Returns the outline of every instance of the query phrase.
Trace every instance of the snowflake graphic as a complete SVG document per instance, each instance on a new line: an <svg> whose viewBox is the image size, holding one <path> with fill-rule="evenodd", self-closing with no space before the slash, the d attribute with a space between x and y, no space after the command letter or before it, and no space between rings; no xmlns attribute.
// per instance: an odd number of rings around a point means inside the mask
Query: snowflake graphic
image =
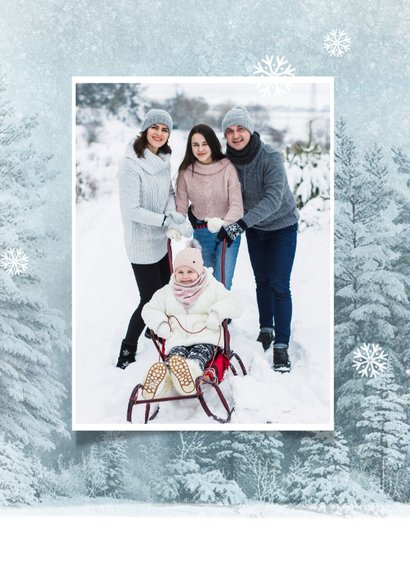
<svg viewBox="0 0 410 578"><path fill-rule="evenodd" d="M12 276L22 274L27 268L28 262L28 258L22 249L16 248L8 248L3 252L1 256L0 263L3 268L6 272Z"/></svg>
<svg viewBox="0 0 410 578"><path fill-rule="evenodd" d="M295 71L284 57L272 56L267 55L254 66L254 74L264 77L268 77L275 80L265 80L257 84L257 87L264 95L269 96L280 97L287 93L292 86L292 83L283 79L290 77L295 76Z"/></svg>
<svg viewBox="0 0 410 578"><path fill-rule="evenodd" d="M334 29L325 35L324 40L324 48L327 53L332 56L341 57L350 50L351 46L351 39L344 30L338 30Z"/></svg>
<svg viewBox="0 0 410 578"><path fill-rule="evenodd" d="M362 377L368 377L373 378L386 371L388 358L386 353L384 352L379 344L369 343L363 343L353 352L353 366Z"/></svg>

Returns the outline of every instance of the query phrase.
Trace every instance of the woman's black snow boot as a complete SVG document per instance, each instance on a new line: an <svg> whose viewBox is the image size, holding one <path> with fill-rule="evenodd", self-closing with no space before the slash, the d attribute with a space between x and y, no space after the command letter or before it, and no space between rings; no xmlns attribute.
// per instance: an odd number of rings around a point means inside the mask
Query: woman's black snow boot
<svg viewBox="0 0 410 578"><path fill-rule="evenodd" d="M126 369L130 363L135 362L135 359L137 347L137 343L133 344L123 340L121 346L120 352L116 366L117 367L122 369Z"/></svg>

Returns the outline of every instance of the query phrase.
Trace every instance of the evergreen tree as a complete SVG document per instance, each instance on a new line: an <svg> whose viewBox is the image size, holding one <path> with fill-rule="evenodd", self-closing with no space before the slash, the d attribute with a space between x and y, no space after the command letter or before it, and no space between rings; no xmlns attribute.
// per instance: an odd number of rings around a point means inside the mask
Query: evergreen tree
<svg viewBox="0 0 410 578"><path fill-rule="evenodd" d="M201 118L201 122L212 122L212 119L208 117L209 106L206 100L202 97L194 98L190 98L185 95L183 91L179 91L176 95L171 98L168 98L163 106L156 102L152 103L154 107L165 108L172 116L175 126L181 129L190 130Z"/></svg>
<svg viewBox="0 0 410 578"><path fill-rule="evenodd" d="M283 456L281 434L274 432L233 432L233 452L234 478L247 496L266 501L280 501L283 497L281 491L281 477Z"/></svg>
<svg viewBox="0 0 410 578"><path fill-rule="evenodd" d="M133 473L141 480L141 493L148 502L167 502L176 500L178 496L178 486L172 475L168 470L168 463L173 460L172 446L177 434L174 431L170 437L164 432L148 433L140 434L138 446L138 453L134 461L138 466Z"/></svg>
<svg viewBox="0 0 410 578"><path fill-rule="evenodd" d="M54 449L56 436L68 434L61 418L61 405L65 395L64 386L58 379L53 364L57 352L67 347L62 316L56 311L51 309L42 297L41 277L35 271L40 270L46 236L41 210L47 194L46 182L53 176L47 168L48 158L37 153L32 132L37 123L35 118L18 119L13 109L6 100L3 80L0 80L0 178L2 185L0 200L0 254L4 255L9 248L19 248L29 257L28 269L12 277L4 268L0 268L0 312L2 335L0 346L0 421L3 431L1 442L3 455L11 455L10 452L23 453L29 464L33 453L41 457L42 453ZM18 493L22 502L31 501L32 492L28 490L26 499ZM32 476L32 488L36 486L35 475ZM15 502L15 497L10 493L9 500ZM16 459L16 466L18 470L20 460Z"/></svg>
<svg viewBox="0 0 410 578"><path fill-rule="evenodd" d="M76 86L77 124L90 125L97 120L98 124L104 116L109 116L117 118L131 126L136 124L142 120L147 102L143 94L141 85L134 83L97 83L78 83Z"/></svg>
<svg viewBox="0 0 410 578"><path fill-rule="evenodd" d="M396 383L393 367L389 364L385 372L367 382L366 387L366 395L362 400L360 407L361 411L361 418L357 425L361 433L362 439L356 450L359 464L365 470L376 476L383 491L389 492L393 479L393 474L404 467L409 443L409 426L406 421L406 413L405 409L409 403L409 395L404 393L403 388Z"/></svg>
<svg viewBox="0 0 410 578"><path fill-rule="evenodd" d="M234 472L234 453L233 432L220 431L218 432L209 432L207 439L207 458L205 463L209 464L210 469L217 469L229 480L235 479Z"/></svg>
<svg viewBox="0 0 410 578"><path fill-rule="evenodd" d="M83 455L82 462L82 472L86 486L87 495L91 497L103 496L108 489L107 480L106 464L103 461L99 453L97 445L93 444L86 455Z"/></svg>
<svg viewBox="0 0 410 578"><path fill-rule="evenodd" d="M37 501L33 484L33 472L31 466L30 460L25 453L23 445L19 442L11 443L6 443L5 435L0 431L0 506L6 506L12 504L32 504Z"/></svg>
<svg viewBox="0 0 410 578"><path fill-rule="evenodd" d="M350 509L376 501L378 497L363 489L350 475L350 463L348 446L340 431L333 434L317 433L302 438L300 447L298 451L298 455L303 465L304 476L297 481L302 487L300 494L300 502L305 505L312 505L319 510L326 511L326 507L335 505Z"/></svg>
<svg viewBox="0 0 410 578"><path fill-rule="evenodd" d="M406 281L406 293L409 300L410 298L410 248L408 240L410 236L410 160L408 156L399 149L393 149L393 160L397 168L398 173L407 176L406 183L403 183L404 191L399 191L395 197L399 212L395 220L401 227L396 236L396 250L399 256L395 264L395 270L402 274ZM397 349L401 351L401 359L406 368L410 368L410 322L405 323L397 323L398 327L398 338L396 341Z"/></svg>
<svg viewBox="0 0 410 578"><path fill-rule="evenodd" d="M289 469L284 479L284 492L286 496L286 502L293 504L300 504L302 500L302 493L305 483L305 470L302 461L298 455L295 455L292 459Z"/></svg>
<svg viewBox="0 0 410 578"><path fill-rule="evenodd" d="M352 378L352 355L357 344L365 342L377 342L386 350L391 352L393 359L399 359L392 349L398 320L402 323L409 318L404 280L394 269L394 263L397 256L393 248L397 231L386 215L396 214L396 209L391 199L392 193L388 185L388 173L383 161L382 152L379 146L367 151L363 171L360 165L355 145L347 134L345 124L340 122L336 134L338 141L336 152L337 167L335 179L338 208L336 220L335 271L335 321L336 353L335 366L337 378L337 415L347 434L354 438L359 406L364 393L364 380L356 376Z"/></svg>
<svg viewBox="0 0 410 578"><path fill-rule="evenodd" d="M106 484L105 494L116 498L120 498L124 496L125 490L125 479L128 459L127 458L127 441L121 433L117 432L104 432L101 436L101 458L104 464L104 472Z"/></svg>

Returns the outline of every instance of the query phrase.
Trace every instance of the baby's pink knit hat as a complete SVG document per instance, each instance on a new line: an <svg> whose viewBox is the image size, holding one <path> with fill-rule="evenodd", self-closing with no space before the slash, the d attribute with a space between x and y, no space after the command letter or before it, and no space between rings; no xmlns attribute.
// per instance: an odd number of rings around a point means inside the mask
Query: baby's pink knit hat
<svg viewBox="0 0 410 578"><path fill-rule="evenodd" d="M174 260L174 271L180 267L189 267L195 271L199 276L202 272L204 264L201 251L201 247L198 241L192 239L187 243L187 247L179 252L176 256Z"/></svg>

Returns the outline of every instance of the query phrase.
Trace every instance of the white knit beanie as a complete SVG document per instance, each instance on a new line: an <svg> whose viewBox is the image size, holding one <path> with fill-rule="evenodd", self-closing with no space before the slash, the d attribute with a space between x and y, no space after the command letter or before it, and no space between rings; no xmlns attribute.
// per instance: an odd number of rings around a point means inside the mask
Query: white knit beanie
<svg viewBox="0 0 410 578"><path fill-rule="evenodd" d="M142 122L141 128L141 132L145 131L149 127L157 123L166 125L171 134L173 123L172 118L170 114L166 111L161 109L150 109L146 114Z"/></svg>
<svg viewBox="0 0 410 578"><path fill-rule="evenodd" d="M239 125L247 129L250 133L252 135L254 131L254 124L249 115L249 113L246 107L238 105L229 110L226 114L222 122L222 131L225 136L226 131L229 126Z"/></svg>
<svg viewBox="0 0 410 578"><path fill-rule="evenodd" d="M192 239L187 243L187 247L179 252L176 256L174 260L174 268L175 272L179 267L188 267L192 269L199 275L201 274L204 266L200 243L194 239Z"/></svg>

